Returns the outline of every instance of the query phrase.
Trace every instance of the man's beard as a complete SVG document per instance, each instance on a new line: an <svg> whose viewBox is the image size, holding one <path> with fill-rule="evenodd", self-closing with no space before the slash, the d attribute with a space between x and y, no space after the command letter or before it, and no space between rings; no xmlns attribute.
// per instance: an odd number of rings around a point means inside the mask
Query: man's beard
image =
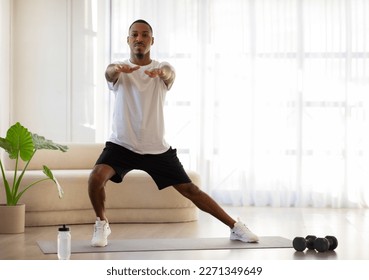
<svg viewBox="0 0 369 280"><path fill-rule="evenodd" d="M142 53L137 53L135 54L136 58L140 60L144 58L144 54Z"/></svg>

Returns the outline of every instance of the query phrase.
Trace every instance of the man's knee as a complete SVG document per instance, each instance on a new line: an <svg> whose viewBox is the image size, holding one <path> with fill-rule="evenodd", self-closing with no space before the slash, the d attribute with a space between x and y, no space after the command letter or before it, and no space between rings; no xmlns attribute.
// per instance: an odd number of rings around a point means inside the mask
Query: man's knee
<svg viewBox="0 0 369 280"><path fill-rule="evenodd" d="M107 181L113 176L115 172L114 171L110 166L104 165L96 165L91 172L88 180L88 184L90 187L97 186L104 187Z"/></svg>

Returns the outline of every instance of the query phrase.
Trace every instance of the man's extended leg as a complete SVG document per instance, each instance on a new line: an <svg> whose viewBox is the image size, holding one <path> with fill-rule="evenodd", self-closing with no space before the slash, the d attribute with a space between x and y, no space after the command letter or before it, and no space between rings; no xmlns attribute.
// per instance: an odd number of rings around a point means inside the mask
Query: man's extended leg
<svg viewBox="0 0 369 280"><path fill-rule="evenodd" d="M243 223L239 221L237 222L232 218L221 208L217 202L193 183L186 183L173 186L174 188L184 196L189 199L201 210L210 214L228 226L231 230L231 240L240 240L244 242L258 242L258 237L247 228Z"/></svg>
<svg viewBox="0 0 369 280"><path fill-rule="evenodd" d="M227 214L212 198L193 183L183 184L172 186L183 195L187 198L191 200L199 209L210 214L231 228L233 227L236 221Z"/></svg>

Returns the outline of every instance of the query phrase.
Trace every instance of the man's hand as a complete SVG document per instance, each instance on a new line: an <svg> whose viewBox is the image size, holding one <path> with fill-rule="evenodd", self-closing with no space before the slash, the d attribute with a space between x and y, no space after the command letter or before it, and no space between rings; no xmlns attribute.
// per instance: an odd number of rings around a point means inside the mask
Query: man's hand
<svg viewBox="0 0 369 280"><path fill-rule="evenodd" d="M123 64L116 64L114 67L115 72L120 73L131 73L139 69L140 67L141 66L130 67L129 65Z"/></svg>
<svg viewBox="0 0 369 280"><path fill-rule="evenodd" d="M163 70L159 68L155 68L150 70L146 70L144 71L149 77L153 78L158 77L162 78L164 75Z"/></svg>
<svg viewBox="0 0 369 280"><path fill-rule="evenodd" d="M139 69L140 67L141 66L130 67L129 65L125 64L110 64L107 68L105 74L106 80L110 82L116 82L120 73L131 73Z"/></svg>
<svg viewBox="0 0 369 280"><path fill-rule="evenodd" d="M145 72L149 77L153 78L158 77L164 81L168 88L170 88L173 82L175 77L175 73L174 72L171 68L170 66L164 64L161 67L152 69L150 70L146 70Z"/></svg>

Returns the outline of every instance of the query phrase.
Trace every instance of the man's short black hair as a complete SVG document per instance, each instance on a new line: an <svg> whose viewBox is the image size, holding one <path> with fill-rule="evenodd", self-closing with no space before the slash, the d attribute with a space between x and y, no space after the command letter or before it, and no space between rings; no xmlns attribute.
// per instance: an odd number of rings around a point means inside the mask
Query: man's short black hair
<svg viewBox="0 0 369 280"><path fill-rule="evenodd" d="M130 25L129 30L130 30L133 24L138 23L142 23L148 25L148 26L152 34L153 32L153 30L150 24L146 21L142 19L137 19L139 20L136 20Z"/></svg>

